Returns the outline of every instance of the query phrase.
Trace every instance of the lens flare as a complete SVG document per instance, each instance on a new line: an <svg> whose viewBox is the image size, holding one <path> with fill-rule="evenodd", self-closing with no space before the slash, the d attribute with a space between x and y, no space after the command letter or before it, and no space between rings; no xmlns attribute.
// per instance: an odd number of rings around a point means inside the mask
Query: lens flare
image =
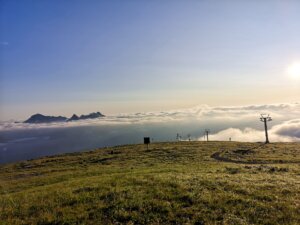
<svg viewBox="0 0 300 225"><path fill-rule="evenodd" d="M291 78L298 79L300 79L300 62L296 62L292 64L288 67L287 72Z"/></svg>

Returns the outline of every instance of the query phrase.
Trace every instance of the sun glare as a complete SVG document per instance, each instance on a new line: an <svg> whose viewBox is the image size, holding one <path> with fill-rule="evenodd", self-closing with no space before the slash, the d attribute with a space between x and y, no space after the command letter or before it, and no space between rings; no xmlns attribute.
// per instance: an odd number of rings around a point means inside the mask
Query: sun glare
<svg viewBox="0 0 300 225"><path fill-rule="evenodd" d="M287 72L291 78L298 79L300 79L300 62L297 62L292 64L288 67Z"/></svg>

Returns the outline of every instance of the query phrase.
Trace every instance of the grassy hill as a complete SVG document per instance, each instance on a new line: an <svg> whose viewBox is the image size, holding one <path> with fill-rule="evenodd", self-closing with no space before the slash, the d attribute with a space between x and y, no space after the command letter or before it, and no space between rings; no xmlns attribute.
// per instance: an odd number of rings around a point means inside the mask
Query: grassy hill
<svg viewBox="0 0 300 225"><path fill-rule="evenodd" d="M149 151L142 145L131 145L99 149L94 151L54 156L12 164L0 166L0 224L300 224L300 143L277 143L266 145L255 143L217 142L178 142L151 144Z"/></svg>

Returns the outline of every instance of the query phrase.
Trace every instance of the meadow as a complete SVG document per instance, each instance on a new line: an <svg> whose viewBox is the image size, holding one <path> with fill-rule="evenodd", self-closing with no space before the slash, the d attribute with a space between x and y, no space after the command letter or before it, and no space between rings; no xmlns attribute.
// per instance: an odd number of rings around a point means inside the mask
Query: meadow
<svg viewBox="0 0 300 225"><path fill-rule="evenodd" d="M97 149L86 152L74 153L45 157L34 160L29 160L0 166L0 224L184 224L300 224L300 143L273 143L266 145L259 143L217 142L182 142L152 143L148 149L143 145L128 145Z"/></svg>

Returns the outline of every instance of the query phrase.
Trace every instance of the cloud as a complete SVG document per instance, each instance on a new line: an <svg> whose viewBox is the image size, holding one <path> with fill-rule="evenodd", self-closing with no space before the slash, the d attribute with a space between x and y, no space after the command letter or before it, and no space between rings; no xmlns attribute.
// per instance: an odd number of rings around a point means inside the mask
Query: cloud
<svg viewBox="0 0 300 225"><path fill-rule="evenodd" d="M214 107L210 108L210 107L202 109L199 114L203 117L211 117L224 119L225 118L233 120L236 120L248 118L253 118L253 117L257 118L257 115L264 114L270 114L274 117L281 118L285 117L288 113L291 117L299 115L300 109L300 104L298 103L294 103L292 104L280 104L258 105L241 106L223 107Z"/></svg>
<svg viewBox="0 0 300 225"><path fill-rule="evenodd" d="M156 124L160 126L167 124L175 124L192 123L200 129L209 128L215 133L212 137L217 140L227 140L231 136L233 140L248 141L261 141L264 135L262 131L258 130L263 124L258 120L261 113L271 114L273 120L270 124L270 133L278 140L297 140L300 136L299 126L300 104L296 103L286 104L277 104L259 105L210 107L206 105L202 105L191 108L157 112L144 112L125 114L112 115L102 118L69 122L42 124L26 124L21 122L9 121L0 123L0 131L6 131L19 129L60 128L82 126L100 126L117 125L140 124Z"/></svg>
<svg viewBox="0 0 300 225"><path fill-rule="evenodd" d="M291 137L300 139L300 119L297 119L293 120L287 121L281 124L277 125L273 127L272 128L272 132L275 134L287 137Z"/></svg>
<svg viewBox="0 0 300 225"><path fill-rule="evenodd" d="M213 140L227 141L230 137L232 141L255 142L264 141L265 134L264 130L258 130L248 127L243 129L234 128L230 128L226 129L214 134L210 135L210 139ZM277 142L300 142L300 119L296 119L294 120L286 121L280 124L273 126L269 131L269 137L270 141ZM200 137L199 140L203 140L203 137Z"/></svg>
<svg viewBox="0 0 300 225"><path fill-rule="evenodd" d="M263 136L264 135L262 131L260 131L250 128L241 129L235 128L230 128L223 130L215 134L210 135L208 139L213 140L228 141L230 137L232 141L245 141L254 142L261 141ZM203 140L203 137L200 137L199 140Z"/></svg>
<svg viewBox="0 0 300 225"><path fill-rule="evenodd" d="M300 103L282 104L261 105L222 107L212 107L205 105L198 106L191 108L157 112L145 112L126 114L110 115L103 118L57 123L43 124L29 124L12 121L0 122L0 163L39 157L45 155L49 155L86 149L92 149L107 146L127 144L141 143L143 137L148 136L152 138L156 141L174 141L178 133L183 139L187 139L190 133L192 140L196 139L203 140L203 131L207 128L211 129L210 140L227 140L246 142L263 142L265 138L264 130L264 125L259 119L261 113L271 114L273 121L268 123L270 142L288 142L295 141L300 142Z"/></svg>

